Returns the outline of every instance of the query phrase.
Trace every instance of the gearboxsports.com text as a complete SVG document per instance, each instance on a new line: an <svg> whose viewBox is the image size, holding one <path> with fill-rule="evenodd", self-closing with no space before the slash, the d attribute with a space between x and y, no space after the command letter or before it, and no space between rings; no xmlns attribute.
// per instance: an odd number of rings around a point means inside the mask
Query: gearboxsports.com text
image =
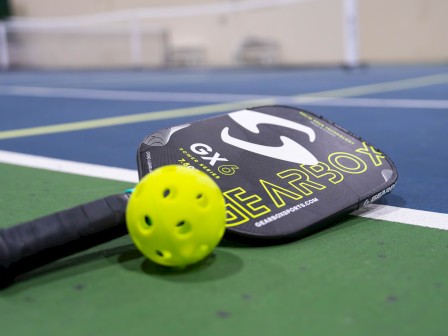
<svg viewBox="0 0 448 336"><path fill-rule="evenodd" d="M277 220L283 217L285 217L294 212L304 208L310 205L319 201L319 199L315 197L309 200L300 203L294 206L280 212L276 214L272 215L254 223L255 227L261 227L272 222Z"/></svg>

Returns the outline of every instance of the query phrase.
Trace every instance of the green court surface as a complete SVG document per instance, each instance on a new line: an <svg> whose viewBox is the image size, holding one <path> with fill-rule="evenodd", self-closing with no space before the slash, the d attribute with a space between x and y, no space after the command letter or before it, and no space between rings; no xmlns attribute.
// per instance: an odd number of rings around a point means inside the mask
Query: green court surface
<svg viewBox="0 0 448 336"><path fill-rule="evenodd" d="M181 272L168 271L144 259L134 247L127 236L56 262L27 275L14 285L0 292L0 318L3 335L286 335L448 335L448 285L448 232L444 231L352 216L331 228L309 237L289 244L271 247L246 247L224 240L208 259L196 266ZM6 227L44 214L126 189L129 184L1 164L2 188L0 199L1 226Z"/></svg>

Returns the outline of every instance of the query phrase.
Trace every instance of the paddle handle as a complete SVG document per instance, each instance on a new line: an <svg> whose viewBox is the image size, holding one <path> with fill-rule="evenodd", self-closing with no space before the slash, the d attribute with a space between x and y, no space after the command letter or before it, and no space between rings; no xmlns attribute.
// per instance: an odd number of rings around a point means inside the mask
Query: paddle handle
<svg viewBox="0 0 448 336"><path fill-rule="evenodd" d="M40 266L74 253L123 235L127 233L125 222L126 207L130 193L113 195L58 212L5 229L0 229L0 284L6 285L12 282L16 276Z"/></svg>

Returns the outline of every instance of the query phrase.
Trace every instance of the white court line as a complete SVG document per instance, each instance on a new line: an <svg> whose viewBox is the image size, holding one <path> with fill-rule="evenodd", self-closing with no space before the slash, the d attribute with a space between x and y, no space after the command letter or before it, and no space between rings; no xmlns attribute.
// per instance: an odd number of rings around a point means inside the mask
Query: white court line
<svg viewBox="0 0 448 336"><path fill-rule="evenodd" d="M386 205L370 204L365 207L358 210L351 214L372 219L389 221L418 226L433 228L444 230L448 230L448 214L404 208Z"/></svg>
<svg viewBox="0 0 448 336"><path fill-rule="evenodd" d="M137 172L133 170L83 163L45 157L4 151L0 150L0 163L4 163L35 168L53 171L113 180L126 182L137 183L138 179ZM366 218L374 219L439 229L444 230L448 230L448 214L431 212L419 210L383 205L370 204L366 207L356 211L352 214Z"/></svg>
<svg viewBox="0 0 448 336"><path fill-rule="evenodd" d="M82 89L27 86L0 86L0 95L9 96L20 96L50 98L89 99L115 101L137 101L160 102L174 102L207 103L230 102L247 100L268 99L275 99L277 103L310 105L317 106L363 107L384 108L443 109L448 109L448 100L429 100L407 99L350 98L341 98L309 96L305 94L296 97L286 96L253 95L239 94L190 93L180 92L156 92L113 90Z"/></svg>
<svg viewBox="0 0 448 336"><path fill-rule="evenodd" d="M407 99L392 99L370 98L336 98L334 99L328 98L326 99L322 99L315 102L311 101L307 102L305 101L301 104L319 106L348 107L380 108L397 108L420 109L448 109L448 100L429 100ZM297 102L301 103L300 100Z"/></svg>
<svg viewBox="0 0 448 336"><path fill-rule="evenodd" d="M19 153L4 151L0 150L0 163L10 164L46 170L73 174L119 181L137 183L138 181L138 173L134 170L91 164L84 163L46 157Z"/></svg>
<svg viewBox="0 0 448 336"><path fill-rule="evenodd" d="M0 95L40 97L47 98L61 98L84 99L90 99L118 101L149 101L172 102L224 102L228 101L231 102L241 100L250 100L262 98L271 98L271 96L232 94L193 93L175 92L157 92L137 91L115 90L82 89L64 88L41 87L31 86L0 86Z"/></svg>

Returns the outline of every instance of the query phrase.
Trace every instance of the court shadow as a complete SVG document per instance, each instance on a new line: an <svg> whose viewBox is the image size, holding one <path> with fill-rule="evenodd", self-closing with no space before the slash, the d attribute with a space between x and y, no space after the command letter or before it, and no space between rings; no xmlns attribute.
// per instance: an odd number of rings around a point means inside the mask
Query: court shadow
<svg viewBox="0 0 448 336"><path fill-rule="evenodd" d="M380 198L379 200L374 203L376 204L389 205L399 207L406 207L407 202L406 201L404 198L399 195L395 194L389 194L384 197Z"/></svg>
<svg viewBox="0 0 448 336"><path fill-rule="evenodd" d="M194 283L211 281L232 276L240 272L243 267L243 260L233 253L217 248L214 252L205 259L193 265L182 268L174 268L161 266L145 258L138 250L128 251L123 253L118 257L118 261L121 266L130 271L139 273L169 281L188 283Z"/></svg>
<svg viewBox="0 0 448 336"><path fill-rule="evenodd" d="M55 261L19 275L14 279L7 283L3 284L1 289L3 295L6 290L11 293L27 289L27 288L39 286L41 284L64 279L70 276L70 274L77 275L81 273L85 273L90 271L93 269L86 267L89 263L104 259L115 258L120 255L129 251L133 251L136 249L132 243L99 250L88 253L84 252L78 255L74 255L66 258ZM109 262L95 265L95 270L99 267L109 267Z"/></svg>
<svg viewBox="0 0 448 336"><path fill-rule="evenodd" d="M189 282L193 283L211 281L228 277L240 272L244 266L242 260L237 254L238 249L253 248L269 248L269 246L282 245L296 243L301 240L307 240L316 239L333 233L339 230L345 230L354 225L359 225L359 219L355 221L353 216L348 215L343 218L336 220L322 228L308 232L300 237L293 237L287 240L282 239L275 241L263 241L257 240L249 241L245 238L228 235L221 241L218 248L206 259L194 265L181 269L171 268L160 266L146 259L135 247L132 243L124 242L120 245L74 255L51 263L21 275L16 278L13 292L19 291L45 283L56 281L78 274L93 271L89 264L95 263L95 269L106 267L118 264L126 270L160 278L168 281ZM12 284L8 283L5 288Z"/></svg>
<svg viewBox="0 0 448 336"><path fill-rule="evenodd" d="M280 245L284 245L295 244L306 239L311 239L314 237L327 234L331 230L337 229L339 227L346 227L351 218L350 215L346 215L339 218L336 217L332 218L328 218L317 225L313 225L307 228L303 228L298 234L287 237L269 238L245 237L229 231L228 230L223 239L218 246L236 249L255 248L261 248L263 249Z"/></svg>

